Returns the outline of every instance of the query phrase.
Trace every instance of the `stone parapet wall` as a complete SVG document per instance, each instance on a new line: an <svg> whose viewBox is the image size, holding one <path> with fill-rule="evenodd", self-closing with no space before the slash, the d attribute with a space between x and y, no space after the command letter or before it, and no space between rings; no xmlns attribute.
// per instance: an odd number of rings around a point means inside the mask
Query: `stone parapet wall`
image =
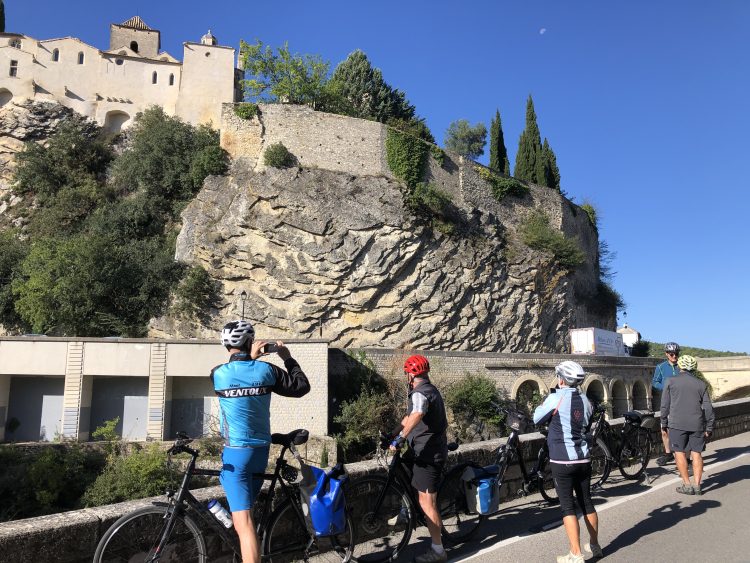
<svg viewBox="0 0 750 563"><path fill-rule="evenodd" d="M306 106L279 104L260 104L260 114L249 121L239 117L234 113L234 104L224 104L222 108L221 143L233 159L241 158L246 159L259 171L266 167L262 163L262 153L271 144L282 143L296 158L301 166L317 168L363 176L389 175L382 148L384 144L386 127L378 122L352 118L313 110Z"/></svg>
<svg viewBox="0 0 750 563"><path fill-rule="evenodd" d="M161 502L164 497L146 499L34 518L0 524L0 552L5 560L17 563L36 563L40 561L54 561L58 563L81 563L91 561L98 540L113 522L121 516L153 502ZM718 439L750 431L750 399L716 403L715 408L717 422L714 437ZM460 446L458 451L451 453L449 465L469 461L484 465L493 462L495 450L506 440L501 439ZM544 438L539 432L521 436L522 452L526 461L533 463ZM513 465L507 473L501 490L502 498L512 498L523 483L518 465ZM373 461L347 464L347 469L352 480L367 474L384 473L385 469ZM199 500L206 501L211 498L223 498L222 487L212 487L192 492ZM653 457L660 452L660 440L655 436ZM615 429L624 422L621 418L609 421ZM356 504L357 498L349 498L348 502ZM216 557L217 553L210 553L210 557Z"/></svg>

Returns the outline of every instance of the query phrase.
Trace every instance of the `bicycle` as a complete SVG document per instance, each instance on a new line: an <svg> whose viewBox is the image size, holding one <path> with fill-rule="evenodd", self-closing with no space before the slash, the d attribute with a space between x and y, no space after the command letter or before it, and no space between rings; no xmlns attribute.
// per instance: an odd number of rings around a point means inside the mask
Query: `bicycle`
<svg viewBox="0 0 750 563"><path fill-rule="evenodd" d="M377 475L367 475L352 482L346 496L359 499L352 509L352 518L355 523L356 537L356 551L355 558L358 563L378 563L395 560L408 544L412 533L418 526L426 524L416 493L411 484L411 475L402 456L402 449L397 449L388 460L391 437L380 432L375 457L379 464L387 469L387 476ZM447 445L450 452L458 448L458 444L452 443Z"/></svg>
<svg viewBox="0 0 750 563"><path fill-rule="evenodd" d="M110 527L99 542L94 557L94 563L125 561L130 563L145 562L206 563L209 557L202 528L206 527L218 535L233 553L233 561L241 561L239 541L234 528L225 529L208 510L206 506L195 498L188 488L192 478L198 475L218 477L221 471L194 467L200 452L187 446L193 441L185 433L179 433L175 443L167 452L168 464L174 454L187 453L192 457L187 464L180 486L174 491L167 491L167 502L158 502L123 516ZM346 531L336 536L318 538L307 526L296 481L299 471L284 458L288 450L299 462L302 458L294 448L308 441L308 430L296 430L286 434L272 434L272 443L282 446L273 473L255 474L256 478L270 480L267 498L254 512L258 536L261 540L261 554L264 561L332 561L346 563L351 559L354 543L352 522L347 514ZM274 505L278 485L283 494L281 500Z"/></svg>
<svg viewBox="0 0 750 563"><path fill-rule="evenodd" d="M639 480L646 470L653 444L652 432L657 423L653 414L643 414L633 411L629 411L624 414L625 421L619 432L615 432L605 418L606 411L604 406L600 404L595 407L592 419L590 435L593 445L591 453L592 473L592 488L600 487L608 480L612 467L612 463L616 464L624 478L630 480ZM613 457L612 450L616 453ZM593 476L597 477L596 483Z"/></svg>

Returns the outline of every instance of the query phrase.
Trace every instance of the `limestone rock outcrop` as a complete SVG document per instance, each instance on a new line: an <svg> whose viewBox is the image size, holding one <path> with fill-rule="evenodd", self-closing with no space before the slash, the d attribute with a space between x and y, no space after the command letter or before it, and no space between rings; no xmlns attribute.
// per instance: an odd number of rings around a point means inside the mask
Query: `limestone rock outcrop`
<svg viewBox="0 0 750 563"><path fill-rule="evenodd" d="M358 176L321 169L257 170L250 164L239 159L228 176L209 178L196 198L183 213L183 227L177 241L176 259L203 266L220 285L221 300L207 325L198 326L167 317L152 321L152 336L215 337L225 321L245 313L261 338L322 337L341 347L371 346L484 351L538 352L564 349L567 330L575 325L578 308L574 299L574 277L556 268L550 257L530 250L518 242L512 220L502 224L496 215L464 204L459 210L463 233L452 236L443 235L405 210L401 184L385 177ZM508 206L531 206L534 199L530 196Z"/></svg>

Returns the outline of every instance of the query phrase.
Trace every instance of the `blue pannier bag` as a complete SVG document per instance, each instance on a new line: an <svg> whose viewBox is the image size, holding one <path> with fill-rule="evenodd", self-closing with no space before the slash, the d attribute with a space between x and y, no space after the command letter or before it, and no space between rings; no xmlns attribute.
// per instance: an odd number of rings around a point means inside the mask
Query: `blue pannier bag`
<svg viewBox="0 0 750 563"><path fill-rule="evenodd" d="M346 507L343 486L348 478L342 464L338 464L328 472L317 467L301 464L302 480L300 484L300 492L308 528L317 536L329 536L343 533L346 529Z"/></svg>
<svg viewBox="0 0 750 563"><path fill-rule="evenodd" d="M462 476L463 483L464 482L467 505L469 512L477 513L483 515L493 514L499 510L500 492L500 483L497 466L489 466L482 468L476 468L471 466L466 468Z"/></svg>

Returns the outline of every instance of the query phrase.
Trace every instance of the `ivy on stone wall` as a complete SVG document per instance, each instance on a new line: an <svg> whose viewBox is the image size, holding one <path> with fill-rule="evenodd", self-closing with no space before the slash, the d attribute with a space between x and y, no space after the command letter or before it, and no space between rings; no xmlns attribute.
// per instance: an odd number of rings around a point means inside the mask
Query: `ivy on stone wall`
<svg viewBox="0 0 750 563"><path fill-rule="evenodd" d="M482 179L490 184L491 192L497 201L502 201L506 195L524 196L530 190L525 184L514 178L497 176L488 169L476 165L475 170Z"/></svg>
<svg viewBox="0 0 750 563"><path fill-rule="evenodd" d="M388 128L386 140L386 156L388 165L391 171L396 177L404 182L409 189L413 190L422 178L427 161L429 145L416 137L392 128Z"/></svg>
<svg viewBox="0 0 750 563"><path fill-rule="evenodd" d="M552 253L556 261L564 268L572 270L584 263L586 257L575 239L566 238L563 233L551 226L549 218L543 211L533 211L521 226L520 233L523 242L531 248Z"/></svg>
<svg viewBox="0 0 750 563"><path fill-rule="evenodd" d="M235 104L234 109L234 113L239 117L246 120L249 120L256 116L260 114L260 110L258 104L247 102Z"/></svg>
<svg viewBox="0 0 750 563"><path fill-rule="evenodd" d="M430 145L430 152L433 158L438 164L442 168L445 162L445 152L441 148L436 145Z"/></svg>

